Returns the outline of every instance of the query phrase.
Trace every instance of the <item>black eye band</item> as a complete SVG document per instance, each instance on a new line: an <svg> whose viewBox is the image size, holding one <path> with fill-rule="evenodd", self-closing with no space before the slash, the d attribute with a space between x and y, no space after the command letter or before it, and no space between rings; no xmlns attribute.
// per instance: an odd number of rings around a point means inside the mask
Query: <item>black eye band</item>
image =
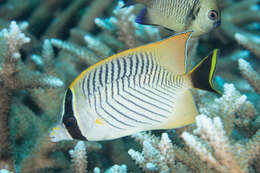
<svg viewBox="0 0 260 173"><path fill-rule="evenodd" d="M82 134L77 123L77 121L75 117L74 117L72 101L73 98L72 93L70 89L68 89L65 98L65 109L63 118L63 122L67 130L72 137L73 139L86 140L87 140Z"/></svg>

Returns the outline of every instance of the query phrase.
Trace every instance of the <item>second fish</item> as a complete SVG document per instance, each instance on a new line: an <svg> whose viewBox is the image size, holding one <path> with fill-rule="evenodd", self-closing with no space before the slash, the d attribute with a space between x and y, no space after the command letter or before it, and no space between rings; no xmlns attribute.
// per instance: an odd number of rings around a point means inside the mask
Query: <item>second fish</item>
<svg viewBox="0 0 260 173"><path fill-rule="evenodd" d="M125 3L125 7L138 3L145 5L145 8L143 8L137 17L136 22L140 24L159 25L176 32L182 32L186 30L194 30L193 36L199 36L209 32L213 29L219 26L221 22L220 12L217 6L217 0L124 0L126 4Z"/></svg>

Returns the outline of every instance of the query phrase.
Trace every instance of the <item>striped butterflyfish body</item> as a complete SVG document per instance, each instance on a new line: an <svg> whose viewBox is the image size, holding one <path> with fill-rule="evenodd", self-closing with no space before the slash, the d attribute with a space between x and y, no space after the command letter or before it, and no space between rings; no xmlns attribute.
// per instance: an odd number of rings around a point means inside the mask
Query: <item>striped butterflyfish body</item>
<svg viewBox="0 0 260 173"><path fill-rule="evenodd" d="M197 112L196 106L191 95L190 88L197 88L215 92L211 82L215 69L217 50L214 50L210 55L205 58L190 72L185 72L185 63L187 43L191 35L191 32L185 32L161 41L121 52L106 59L90 67L81 73L72 83L66 92L59 116L59 123L50 134L52 141L57 141L69 139L74 139L96 141L113 139L133 134L138 132L147 130L175 128L184 126L193 123Z"/></svg>

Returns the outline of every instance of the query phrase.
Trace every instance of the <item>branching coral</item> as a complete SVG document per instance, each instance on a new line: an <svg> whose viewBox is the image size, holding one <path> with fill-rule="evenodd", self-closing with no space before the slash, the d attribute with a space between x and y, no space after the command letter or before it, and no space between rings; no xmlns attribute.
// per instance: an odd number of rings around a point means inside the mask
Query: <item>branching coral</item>
<svg viewBox="0 0 260 173"><path fill-rule="evenodd" d="M122 9L121 7L125 4L121 1L119 1L117 6L113 11L114 16L106 19L96 18L95 21L96 25L100 27L103 30L97 38L93 39L93 36L87 34L83 35L86 42L89 48L98 54L107 56L112 54L111 50L107 50L112 48L116 52L123 49L136 47L139 45L149 42L155 41L160 39L160 34L158 29L154 27L150 26L143 26L135 23L134 19L136 17L134 13L135 7L133 6ZM99 52L100 51L105 51L110 53ZM95 50L99 46L99 51ZM100 49L103 46L104 50Z"/></svg>
<svg viewBox="0 0 260 173"><path fill-rule="evenodd" d="M21 61L21 55L19 51L23 44L27 43L31 40L23 34L20 27L13 21L10 25L10 29L3 29L0 33L0 37L2 41L2 46L3 48L0 59L2 59L1 65L0 78L0 86L1 110L0 115L1 119L0 123L0 132L2 140L1 139L0 146L1 160L7 157L9 160L11 156L6 156L11 153L10 150L11 148L9 132L9 116L10 106L12 102L12 96L15 90L20 89L46 88L55 88L63 86L63 82L56 77L38 73L39 72L30 71ZM8 167L12 168L12 163Z"/></svg>
<svg viewBox="0 0 260 173"><path fill-rule="evenodd" d="M86 167L87 169L87 153L86 148L92 148L94 147L90 145L86 145L84 142L80 141L79 141L74 148L74 150L70 150L69 152L72 158L72 169L74 173L85 173L87 172ZM116 165L114 165L105 171L105 173L127 173L127 166L125 165L120 165L122 166ZM96 167L93 172L95 173L99 173L101 172L100 168Z"/></svg>
<svg viewBox="0 0 260 173"><path fill-rule="evenodd" d="M196 121L197 128L193 133L199 136L192 135L188 132L183 132L182 137L186 143L200 158L196 160L196 156L188 153L178 145L172 145L165 132L163 135L160 142L158 137L153 136L146 133L140 133L132 136L143 145L143 152L140 153L130 149L129 154L145 172L177 172L184 166L178 167L175 161L181 161L190 169L195 172L199 172L207 170L206 172L219 172L224 173L233 172L239 173L237 172L245 173L252 169L253 160L257 158L260 154L260 149L259 126L254 134L249 135L247 141L238 140L235 124L242 121L254 121L256 117L256 112L253 106L247 99L245 95L241 95L234 87L232 84L224 84L224 93L222 97L214 100L216 101L207 106L203 106L200 111L209 115L214 118L212 119L204 115L197 116ZM250 126L250 122L242 126L238 124L238 128ZM167 156L164 155L164 149L167 149ZM201 163L206 161L207 165ZM169 161L165 160L166 158L170 158ZM209 170L212 168L216 171ZM221 115L221 118L217 117ZM224 123L220 120L222 119Z"/></svg>
<svg viewBox="0 0 260 173"><path fill-rule="evenodd" d="M25 158L21 158L23 159L20 167L15 171L20 172L26 172L31 173L36 172L42 169L46 169L54 167L54 166L61 169L61 168L68 169L68 164L70 163L65 161L67 160L62 160L62 156L59 161L55 161L55 159L50 157L51 153L56 150L57 152L57 148L56 144L52 143L48 140L48 137L46 137L42 139L38 141L37 140L36 146L33 151L29 150L26 152L29 152L27 157ZM30 152L30 156L29 154Z"/></svg>
<svg viewBox="0 0 260 173"><path fill-rule="evenodd" d="M139 134L132 136L137 139L135 140L142 141L143 149L142 153L140 153L131 149L128 152L129 154L143 170L143 171L148 172L155 172L157 171L165 173L169 173L170 171L174 171L174 169L171 170L168 165L169 164L173 165L174 161L174 156L171 142L168 137L167 134L163 134L162 138L160 142L159 141L156 137L150 136L144 133L139 133ZM166 152L167 148L169 150Z"/></svg>
<svg viewBox="0 0 260 173"><path fill-rule="evenodd" d="M223 17L222 18L223 22L222 27L221 27L225 34L230 37L237 40L240 44L254 52L257 57L260 57L259 38L259 33L254 34L253 32L250 32L244 29L242 29L241 25L244 24L254 21L260 21L260 16L258 2L259 4L259 0L250 0L248 1L242 1L225 9L222 13ZM236 14L239 13L239 15L233 15Z"/></svg>
<svg viewBox="0 0 260 173"><path fill-rule="evenodd" d="M0 30L0 138L0 172L9 170L24 173L46 172L51 173L64 172L96 172L140 172L134 162L129 161L130 157L127 157L127 149L132 148L129 153L145 172L171 172L186 173L193 172L198 173L205 172L209 173L224 172L230 167L239 171L259 172L260 168L259 150L259 130L260 126L259 107L259 97L254 90L259 94L259 59L253 58L255 54L259 58L259 27L256 22L259 21L259 0L218 0L222 10L222 29L207 35L191 46L187 63L188 69L192 68L194 57L203 57L211 50L216 47L220 48L223 56L218 58L217 82L224 91L224 95L219 98L204 92L193 92L200 112L208 116L198 120L212 125L206 128L219 129L219 133L205 132L205 124L198 124L195 135L191 134L194 129L193 125L163 133L160 138L145 132L133 136L143 147L143 151L139 153L135 142L128 138L104 142L102 151L99 143L85 142L81 150L77 150L82 143L71 142L51 143L46 136L51 125L56 121L61 99L65 89L82 70L106 57L123 50L155 41L165 36L157 27L139 25L134 22L135 15L138 10L138 5L121 9L122 1L114 8L117 3L111 0L59 0L55 1L25 0L21 4L20 0L0 1L0 29L7 28L11 20L21 21L16 24L12 23L9 29ZM203 149L204 155L196 154L196 150L189 150L187 146L177 135L187 130L185 134L196 143ZM72 162L68 151L74 147ZM223 85L227 81L234 83L236 88L232 85ZM238 158L234 151L239 151L242 157ZM243 50L234 40L250 51ZM219 146L211 142L218 138ZM88 166L86 159L86 154L76 154L88 152ZM212 159L205 162L199 157ZM78 163L84 163L79 167L72 167ZM112 164L127 164L122 166L115 165L109 168ZM232 158L230 162L225 162L228 157ZM239 59L239 69L237 67L237 59ZM253 65L251 66L245 60L249 61ZM246 80L242 79L239 70L242 75ZM243 92L243 96L239 91ZM158 134L162 132L154 132ZM78 162L74 162L78 158Z"/></svg>
<svg viewBox="0 0 260 173"><path fill-rule="evenodd" d="M78 26L71 30L71 36L67 41L63 41L59 39L51 39L52 45L64 51L59 52L59 57L61 65L68 63L71 65L70 71L66 72L67 78L66 80L71 79L70 81L76 76L77 70L75 69L81 68L85 63L84 69L87 65L91 65L114 53L124 49L135 47L142 44L160 39L160 34L158 29L154 27L150 26L144 26L134 23L135 16L133 12L134 7L130 7L122 9L123 3L124 2L120 1L113 12L115 16L113 16L107 19L96 18L95 23L103 30L95 37ZM77 44L69 42L77 39ZM74 59L71 55L79 57ZM79 68L79 61L81 65Z"/></svg>
<svg viewBox="0 0 260 173"><path fill-rule="evenodd" d="M99 18L95 19L95 23L100 27L105 30L107 35L117 38L120 42L124 43L127 48L132 48L137 46L146 42L151 42L160 39L159 30L156 28L149 26L143 26L135 23L135 21L134 21L136 17L134 13L133 12L135 7L131 6L126 8L120 8L125 4L121 1L119 1L118 5L113 12L115 16L113 16L107 19L103 20Z"/></svg>
<svg viewBox="0 0 260 173"><path fill-rule="evenodd" d="M235 38L239 44L240 44L246 48L250 50L259 58L260 56L260 37L252 34L246 34L248 35L244 34L244 35L240 33L236 33L235 36ZM259 17L260 19L260 14Z"/></svg>
<svg viewBox="0 0 260 173"><path fill-rule="evenodd" d="M125 165L115 165L113 166L104 172L107 173L127 173L127 166Z"/></svg>
<svg viewBox="0 0 260 173"><path fill-rule="evenodd" d="M200 141L197 137L185 132L181 135L185 141L190 148L195 151L196 154L199 155L202 161L206 161L210 167L215 169L220 172L225 173L244 173L249 172L248 168L249 164L256 156L260 154L260 144L259 131L257 132L252 141L248 142L248 144L244 145L238 142L234 144L230 142L224 130L223 125L219 117L215 117L213 120L204 115L200 115L196 117L196 124L198 128L193 132L198 135L205 140L204 142ZM253 149L256 153L247 152L250 144L251 150ZM208 148L212 146L212 149ZM210 151L213 149L213 152Z"/></svg>
<svg viewBox="0 0 260 173"><path fill-rule="evenodd" d="M1 173L14 173L12 172L11 172L5 169L1 169L0 172Z"/></svg>
<svg viewBox="0 0 260 173"><path fill-rule="evenodd" d="M234 137L234 125L238 125L243 127L250 126L250 122L252 123L257 116L258 113L257 113L256 109L253 104L249 101L245 95L241 95L239 91L235 89L234 85L230 84L225 84L224 87L224 93L222 97L215 99L215 102L214 102L210 104L208 102L200 103L200 112L207 115L211 117L214 117L219 116L223 120L224 128L228 137L232 137L232 134ZM245 124L243 125L240 123L244 122Z"/></svg>
<svg viewBox="0 0 260 173"><path fill-rule="evenodd" d="M127 173L127 166L125 165L115 165L111 167L104 172L106 173ZM101 172L100 168L95 167L97 168L94 169L94 173L101 173Z"/></svg>
<svg viewBox="0 0 260 173"><path fill-rule="evenodd" d="M254 70L247 61L243 60L244 59L239 59L239 68L244 78L249 82L256 92L260 95L260 75L255 71Z"/></svg>
<svg viewBox="0 0 260 173"><path fill-rule="evenodd" d="M184 150L180 147L172 143L167 133L163 133L161 139L149 133L140 133L132 136L136 141L142 145L143 149L142 153L135 151L131 148L128 152L129 154L136 162L142 169L143 171L148 173L153 172L160 172L169 173L169 172L173 173L190 172L187 166L190 166L195 172L208 171L208 170L204 164Z"/></svg>
<svg viewBox="0 0 260 173"><path fill-rule="evenodd" d="M229 84L225 84L224 87L224 93L222 97L217 99L215 99L215 104L213 104L210 106L206 107L206 106L201 108L200 111L201 112L211 116L212 117L214 117L220 114L226 124L224 125L225 127L226 132L228 136L232 136L232 132L234 125L233 123L235 119L235 115L239 108L241 108L243 104L244 104L246 100L246 96L244 95L240 96L242 95L236 90L232 84L228 85Z"/></svg>
<svg viewBox="0 0 260 173"><path fill-rule="evenodd" d="M68 52L75 56L77 56L79 60L80 60L85 63L89 65L91 65L99 61L98 57L91 51L86 48L77 46L72 43L64 42L60 40L56 39L51 39L51 44L56 47Z"/></svg>
<svg viewBox="0 0 260 173"><path fill-rule="evenodd" d="M90 27L85 23L91 21L100 14L102 14L109 2L106 2L102 7L97 4L101 2L88 3L93 7L100 8L99 12L86 6L85 13L76 27L71 29L71 36L68 40L74 42L70 44L57 39L48 39L43 42L42 55L35 55L28 52L40 45L36 37L26 30L24 32L30 35L32 42L31 49L24 48L21 56L23 60L19 59L19 51L22 45L12 52L18 60L10 63L15 72L8 79L5 67L9 67L5 61L6 53L8 49L5 38L1 35L0 39L1 53L1 73L4 72L0 79L2 83L11 88L10 93L5 90L0 90L7 97L1 97L1 106L8 108L12 105L11 112L12 117L10 126L8 120L0 122L7 127L1 129L5 134L0 137L8 137L4 141L8 143L10 134L12 143L7 145L12 147L15 154L14 159L10 159L10 163L6 160L11 157L1 159L1 168L7 168L12 170L11 161L15 160L16 171L29 173L46 169L66 169L66 166L62 166L57 160L50 158L50 150L59 150L55 147L47 144L45 136L50 126L56 119L59 105L63 90L63 82L53 76L59 76L66 83L70 83L73 78L83 69L120 49L113 48L101 39L87 32L86 27ZM64 6L69 3L64 1L50 2L51 1L42 2L29 20L33 27L37 26L36 28L50 21L51 16L58 14L60 20L55 27L50 26L46 32L42 27L38 33L32 33L43 38L47 36L60 36L64 35L64 26L67 26L69 20L74 16L80 5L86 4L86 0L79 0L62 13L54 13L47 16L40 15L47 7L56 10L60 4ZM56 52L52 46L63 48L68 51L61 51L57 57ZM11 98L14 93L19 96L11 102ZM90 49L80 46L81 40ZM116 46L124 45L120 41L116 41ZM70 51L79 58L68 55ZM2 110L8 118L9 112ZM3 148L2 152L8 152L7 148ZM97 45L103 47L104 49L97 49ZM35 131L30 137L30 130ZM111 39L104 39L111 43ZM19 15L23 14L24 11L20 11ZM64 152L68 147L63 147ZM79 31L76 35L74 31ZM11 126L11 131L7 130ZM57 87L61 89L52 89ZM80 33L84 33L82 37ZM79 35L81 39L77 39ZM61 158L65 158L64 154ZM32 31L30 26L29 31Z"/></svg>
<svg viewBox="0 0 260 173"><path fill-rule="evenodd" d="M79 141L81 142L78 142L74 149L75 150L70 150L70 152L69 152L72 158L72 165L74 172L75 173L84 173L86 172L87 164L87 156L86 147L84 143L85 142Z"/></svg>

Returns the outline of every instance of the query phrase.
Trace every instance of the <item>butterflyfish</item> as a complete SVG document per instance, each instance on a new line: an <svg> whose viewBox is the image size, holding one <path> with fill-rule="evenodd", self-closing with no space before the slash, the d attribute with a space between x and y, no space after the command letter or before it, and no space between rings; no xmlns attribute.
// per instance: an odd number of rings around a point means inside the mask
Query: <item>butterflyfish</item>
<svg viewBox="0 0 260 173"><path fill-rule="evenodd" d="M135 21L140 24L155 25L159 25L170 30L177 32L182 32L186 30L194 30L193 36L199 36L209 32L213 29L217 27L221 24L221 15L217 5L217 0L124 0L126 4L123 6L126 7L132 5L136 3L140 3L145 6L140 12Z"/></svg>
<svg viewBox="0 0 260 173"><path fill-rule="evenodd" d="M185 32L160 41L124 51L107 58L88 68L79 75L71 84L65 93L58 120L58 124L54 127L50 134L51 140L55 142L62 140L70 140L75 139L93 141L110 140L130 135L142 131L160 129L168 129L181 127L193 123L198 112L190 90L190 88L195 88L213 92L217 92L213 87L212 80L216 65L218 50L215 50L201 61L195 68L188 72L185 71L185 64L187 45L192 32Z"/></svg>

